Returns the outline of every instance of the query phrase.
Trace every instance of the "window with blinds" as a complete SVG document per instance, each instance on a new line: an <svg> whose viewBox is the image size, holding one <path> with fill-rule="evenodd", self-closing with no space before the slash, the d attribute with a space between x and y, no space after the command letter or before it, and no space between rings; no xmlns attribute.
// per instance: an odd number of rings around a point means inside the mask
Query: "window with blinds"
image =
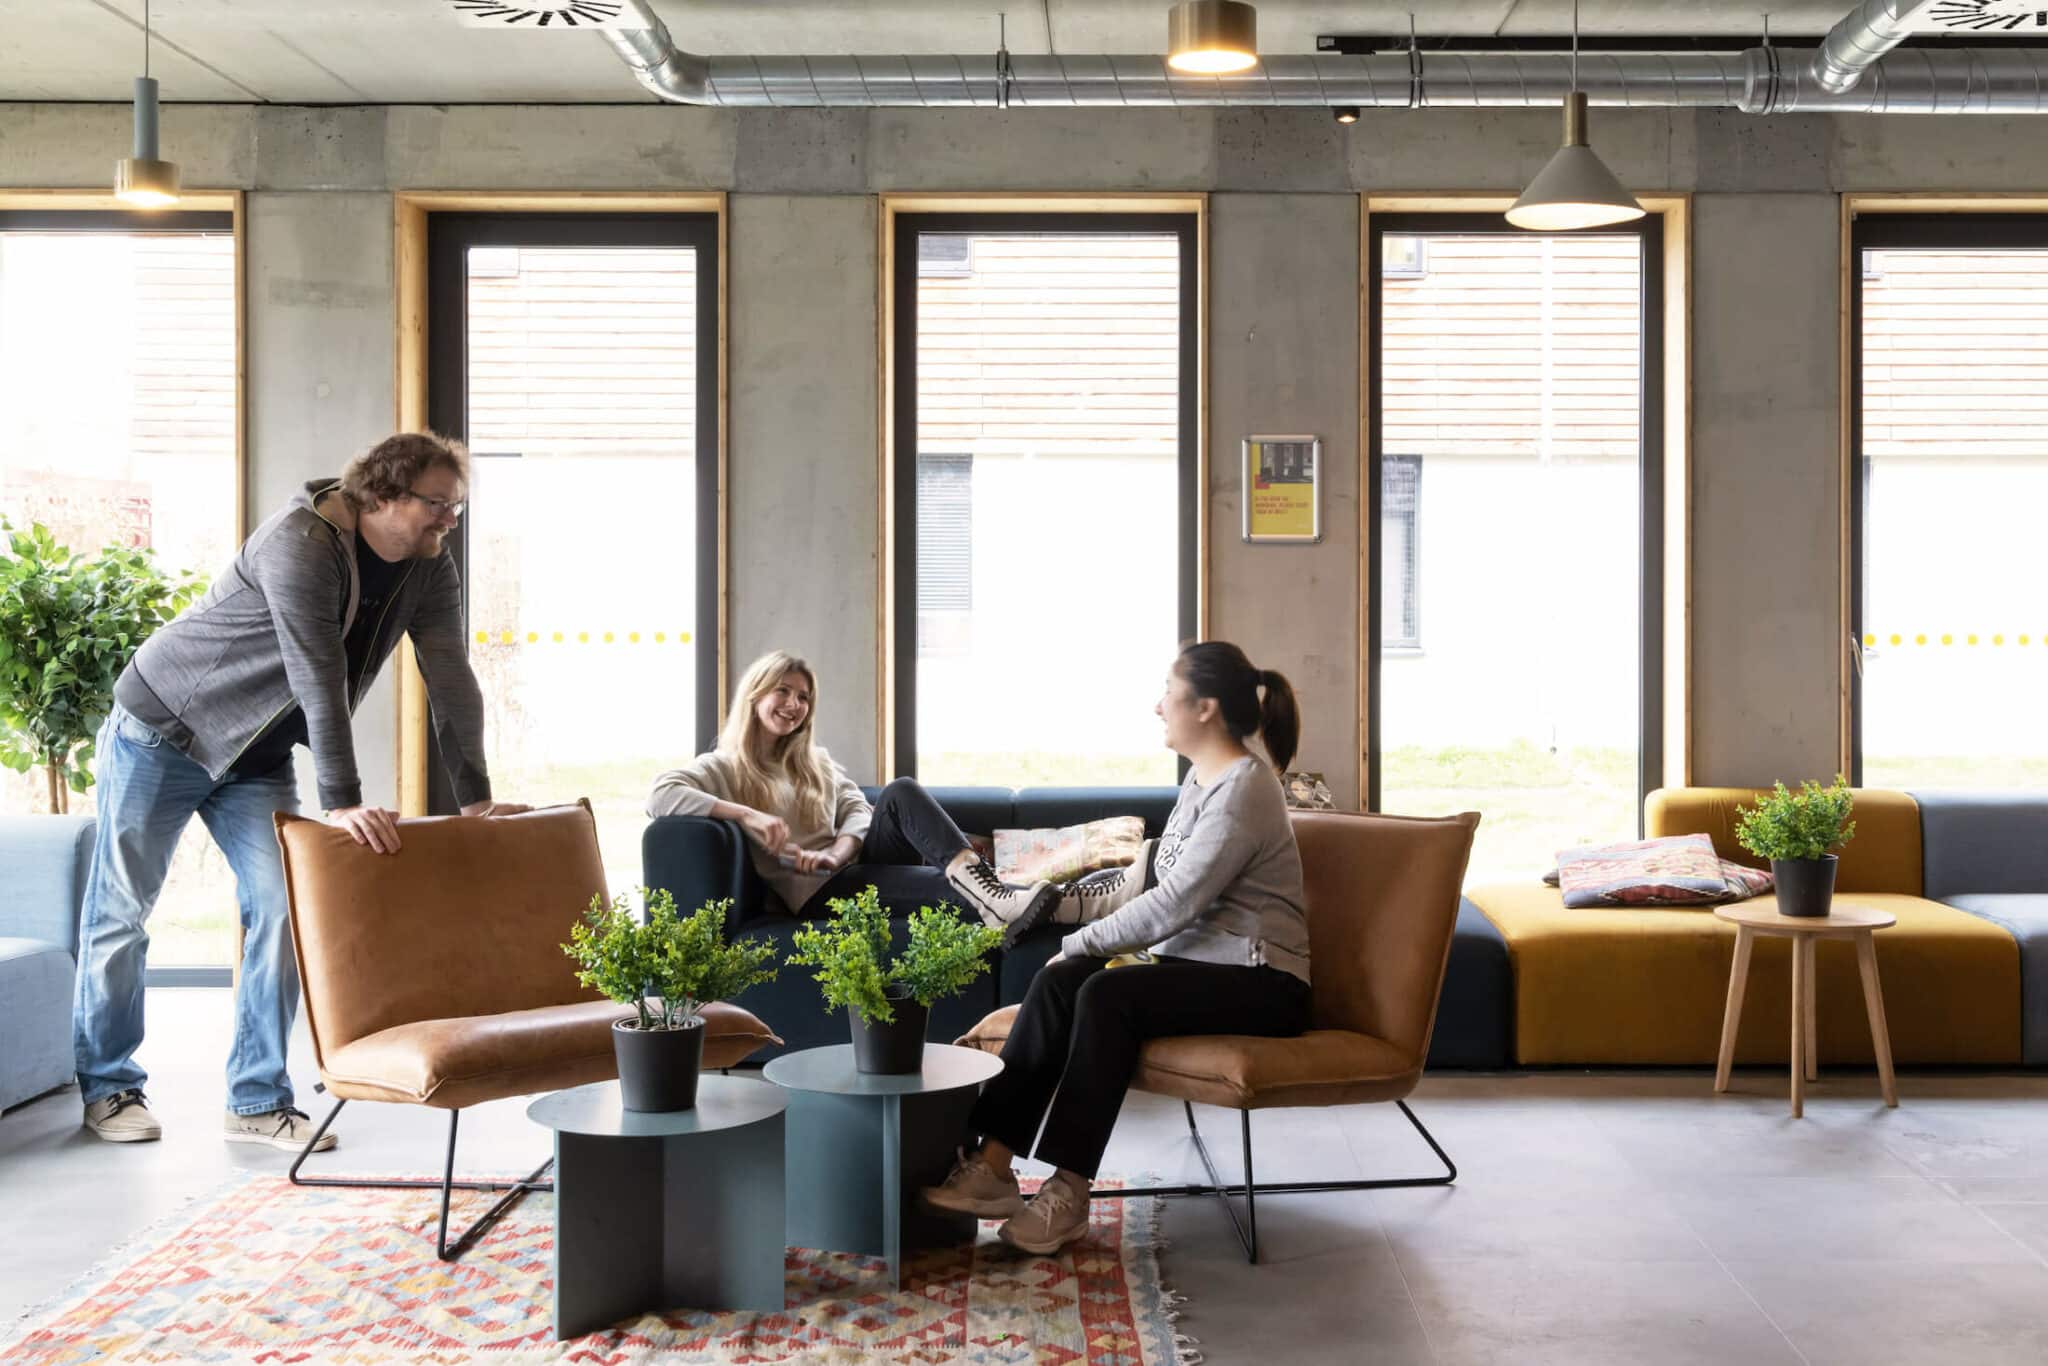
<svg viewBox="0 0 2048 1366"><path fill-rule="evenodd" d="M936 612L963 612L972 611L972 454L928 454L920 452L917 458L917 504L918 550L917 603L920 614Z"/></svg>
<svg viewBox="0 0 2048 1366"><path fill-rule="evenodd" d="M1418 504L1421 463L1420 456L1384 456L1381 463L1381 551L1383 583L1382 642L1386 648L1419 649L1419 591Z"/></svg>

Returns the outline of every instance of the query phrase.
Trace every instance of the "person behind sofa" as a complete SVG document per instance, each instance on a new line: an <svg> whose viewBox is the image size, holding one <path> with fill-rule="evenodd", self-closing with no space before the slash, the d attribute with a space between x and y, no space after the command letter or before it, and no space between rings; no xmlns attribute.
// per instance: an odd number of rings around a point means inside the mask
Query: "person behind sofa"
<svg viewBox="0 0 2048 1366"><path fill-rule="evenodd" d="M84 897L74 1015L76 1066L87 1128L109 1142L155 1141L163 1131L144 1098L145 1073L133 1057L144 1036L145 927L183 829L196 812L234 870L244 942L228 1077L225 1139L298 1150L312 1133L307 1115L294 1107L286 1051L300 992L273 813L299 811L292 749L308 746L327 818L381 854L400 848L393 812L363 802L350 716L401 635L411 635L425 679L437 738L464 816L510 814L528 807L492 801L484 756L482 697L466 657L459 576L443 540L462 512L468 457L460 444L426 433L400 433L351 460L339 479L315 481L256 529L202 599L147 639L116 682L115 703L96 740L98 826Z"/></svg>
<svg viewBox="0 0 2048 1366"><path fill-rule="evenodd" d="M688 815L735 821L746 831L753 865L786 906L806 920L826 916L828 901L874 883L886 903L941 900L950 889L987 924L1005 929L1006 943L1049 918L1060 902L1058 889L1044 880L1023 887L1004 883L927 791L912 778L890 782L872 808L857 785L812 738L817 692L815 673L805 661L785 651L772 651L750 665L737 689L715 749L658 776L646 807L648 816Z"/></svg>
<svg viewBox="0 0 2048 1366"><path fill-rule="evenodd" d="M1087 1234L1090 1188L1145 1040L1163 1036L1214 1034L1288 1036L1304 1032L1310 1021L1309 948L1301 863L1278 778L1296 752L1300 719L1291 685L1278 672L1256 669L1235 645L1207 641L1182 648L1155 709L1165 723L1165 742L1193 765L1156 847L1145 889L1106 916L1064 937L1060 953L1033 978L1002 1052L1003 1071L984 1088L970 1119L981 1146L963 1153L946 1181L921 1193L932 1207L1005 1220L999 1236L1024 1251L1047 1255ZM1011 1167L1016 1154L1033 1150L1037 1158L1058 1168L1026 1205ZM1244 741L1259 734L1273 767L1249 752Z"/></svg>

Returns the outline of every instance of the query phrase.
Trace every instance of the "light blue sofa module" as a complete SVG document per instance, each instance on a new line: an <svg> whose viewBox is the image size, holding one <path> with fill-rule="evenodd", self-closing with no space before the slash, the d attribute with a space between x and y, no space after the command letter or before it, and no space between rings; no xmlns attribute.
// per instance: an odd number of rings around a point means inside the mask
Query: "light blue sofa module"
<svg viewBox="0 0 2048 1366"><path fill-rule="evenodd" d="M1990 921L2013 935L2019 946L2022 1001L2022 1059L2027 1066L2048 1066L2048 793L1972 793L1914 792L1922 824L1924 895Z"/></svg>
<svg viewBox="0 0 2048 1366"><path fill-rule="evenodd" d="M0 817L0 1111L73 1081L72 1004L81 903L95 832L95 820L86 816Z"/></svg>

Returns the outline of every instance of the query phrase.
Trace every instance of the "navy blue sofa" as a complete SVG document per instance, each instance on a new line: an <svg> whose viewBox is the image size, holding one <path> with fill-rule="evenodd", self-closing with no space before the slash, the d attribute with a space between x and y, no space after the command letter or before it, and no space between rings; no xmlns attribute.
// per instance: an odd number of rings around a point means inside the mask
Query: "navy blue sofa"
<svg viewBox="0 0 2048 1366"><path fill-rule="evenodd" d="M753 868L738 825L702 817L662 817L650 822L643 835L643 881L648 888L666 888L685 913L711 900L732 900L728 931L772 939L785 954L802 923L785 910ZM1461 907L1429 1059L1431 1066L1487 1068L1511 1065L1512 982L1504 939L1485 916L1467 902ZM1141 816L1148 836L1158 836L1178 794L1174 788L1041 788L935 787L930 792L960 827L969 834L990 835L997 829L1061 827L1114 815ZM1021 1001L1033 976L1056 952L1065 927L1046 926L999 954L992 970L960 995L934 1005L929 1038L955 1039L997 1007ZM808 969L784 967L778 979L752 988L734 1002L758 1015L795 1050L847 1041L844 1012L827 1013ZM905 933L903 917L916 907L890 905L899 945ZM780 1051L770 1049L754 1055L764 1061Z"/></svg>

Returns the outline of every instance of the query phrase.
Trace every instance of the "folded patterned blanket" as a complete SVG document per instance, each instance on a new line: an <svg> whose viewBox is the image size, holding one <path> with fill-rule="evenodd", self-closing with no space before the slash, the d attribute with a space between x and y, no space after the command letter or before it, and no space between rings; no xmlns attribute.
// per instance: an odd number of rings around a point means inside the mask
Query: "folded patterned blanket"
<svg viewBox="0 0 2048 1366"><path fill-rule="evenodd" d="M1615 906L1709 906L1742 900L1772 890L1771 873L1718 857L1707 834L1691 834L1559 851L1557 868L1543 879L1561 888L1568 908Z"/></svg>

